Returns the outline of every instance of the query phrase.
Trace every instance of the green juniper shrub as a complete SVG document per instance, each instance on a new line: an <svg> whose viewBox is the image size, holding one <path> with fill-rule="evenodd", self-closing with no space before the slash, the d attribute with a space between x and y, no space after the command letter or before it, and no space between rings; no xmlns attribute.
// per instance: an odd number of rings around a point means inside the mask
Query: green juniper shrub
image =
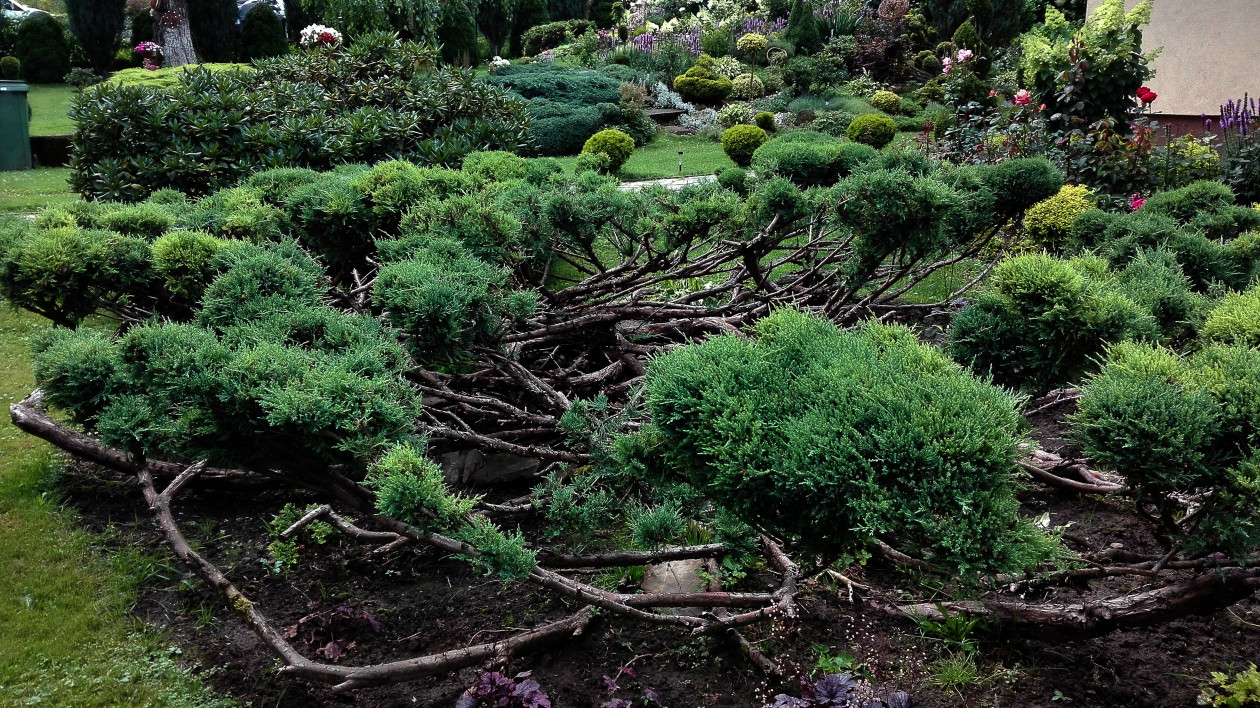
<svg viewBox="0 0 1260 708"><path fill-rule="evenodd" d="M895 115L902 112L902 102L901 97L890 91L878 91L868 99L870 103L875 109L891 115Z"/></svg>
<svg viewBox="0 0 1260 708"><path fill-rule="evenodd" d="M839 138L846 138L848 127L857 116L847 111L839 110L832 110L817 112L810 126L811 130L823 133Z"/></svg>
<svg viewBox="0 0 1260 708"><path fill-rule="evenodd" d="M62 25L51 15L46 13L36 13L29 16L18 25L13 55L20 61L23 79L33 83L60 83L71 67L70 59L71 49Z"/></svg>
<svg viewBox="0 0 1260 708"><path fill-rule="evenodd" d="M717 180L718 184L725 188L740 194L746 194L748 186L748 172L740 167L725 167L717 172Z"/></svg>
<svg viewBox="0 0 1260 708"><path fill-rule="evenodd" d="M1260 347L1260 283L1246 291L1229 293L1208 314L1201 333L1204 338L1213 341L1244 346L1253 348Z"/></svg>
<svg viewBox="0 0 1260 708"><path fill-rule="evenodd" d="M5 56L0 59L0 79L12 81L20 79L21 74L21 61L17 58L13 56Z"/></svg>
<svg viewBox="0 0 1260 708"><path fill-rule="evenodd" d="M995 268L988 284L974 302L955 315L949 333L949 353L953 358L1000 385L1040 392L1077 381L1090 371L1109 343L1131 340L1159 341L1161 334L1157 318L1118 289L1104 261L1093 256L1061 261L1044 254L1029 254L1006 259Z"/></svg>
<svg viewBox="0 0 1260 708"><path fill-rule="evenodd" d="M728 157L740 167L747 167L751 164L755 151L767 142L768 138L766 131L756 126L748 125L736 125L723 132L721 139L723 150Z"/></svg>
<svg viewBox="0 0 1260 708"><path fill-rule="evenodd" d="M764 111L757 113L754 117L754 125L769 133L774 132L776 128L775 118L773 113Z"/></svg>
<svg viewBox="0 0 1260 708"><path fill-rule="evenodd" d="M603 130L592 136L585 143L582 150L584 154L596 153L608 156L608 171L615 172L621 168L633 153L635 145L633 139L624 132L617 130Z"/></svg>
<svg viewBox="0 0 1260 708"><path fill-rule="evenodd" d="M980 572L1022 568L1049 557L1055 543L1018 517L1012 472L1019 426L1018 397L973 378L938 352L918 344L911 330L871 322L845 333L827 321L783 309L758 323L754 339L728 335L673 351L655 360L648 371L644 398L653 422L636 436L619 441L618 454L681 477L745 523L788 539L826 561L860 550L874 538L891 539L969 577Z"/></svg>
<svg viewBox="0 0 1260 708"><path fill-rule="evenodd" d="M581 20L565 20L538 25L530 28L523 33L522 40L523 56L535 56L546 50L551 50L571 42L574 38L582 36L593 27L592 22Z"/></svg>
<svg viewBox="0 0 1260 708"><path fill-rule="evenodd" d="M174 294L193 302L199 300L204 288L204 284L210 281L215 269L215 256L224 245L222 241L206 234L193 231L174 231L159 238L152 244L152 258L154 269L164 279L166 288Z"/></svg>
<svg viewBox="0 0 1260 708"><path fill-rule="evenodd" d="M525 178L529 175L530 161L506 151L487 151L472 153L465 157L461 170L472 175L485 182L502 182Z"/></svg>
<svg viewBox="0 0 1260 708"><path fill-rule="evenodd" d="M289 45L284 33L283 24L272 8L267 3L259 3L248 11L241 22L240 37L240 55L242 60L248 62L286 55L289 51Z"/></svg>
<svg viewBox="0 0 1260 708"><path fill-rule="evenodd" d="M732 81L732 88L731 97L741 100L751 100L760 98L765 95L765 87L760 78L750 72L736 76Z"/></svg>
<svg viewBox="0 0 1260 708"><path fill-rule="evenodd" d="M868 114L857 117L851 122L846 130L846 135L849 140L866 144L879 149L885 146L893 140L897 131L896 123L886 115L878 114Z"/></svg>
<svg viewBox="0 0 1260 708"><path fill-rule="evenodd" d="M813 7L802 0L793 0L788 19L788 24L783 33L783 37L792 44L798 54L814 54L821 49L823 42L814 13Z"/></svg>
<svg viewBox="0 0 1260 708"><path fill-rule="evenodd" d="M718 104L725 100L733 91L733 84L731 80L716 73L713 69L714 62L712 57L702 54L693 66L681 75L674 78L674 88L686 101L707 104Z"/></svg>
<svg viewBox="0 0 1260 708"><path fill-rule="evenodd" d="M1210 299L1193 291L1193 285L1172 253L1161 250L1143 250L1116 275L1119 291L1151 314L1156 320L1167 341L1178 341L1191 337L1202 325Z"/></svg>
<svg viewBox="0 0 1260 708"><path fill-rule="evenodd" d="M782 135L767 142L754 153L751 166L758 175L777 175L785 177L801 187L828 186L849 175L860 165L876 157L878 151L864 144L850 142L811 131L800 131Z"/></svg>
<svg viewBox="0 0 1260 708"><path fill-rule="evenodd" d="M1023 227L1035 244L1051 250L1061 249L1068 239L1070 231L1075 220L1080 214L1098 208L1093 199L1093 192L1088 187L1077 185L1065 185L1056 195L1037 203L1026 212L1023 219Z"/></svg>
<svg viewBox="0 0 1260 708"><path fill-rule="evenodd" d="M1153 344L1126 342L1112 346L1100 371L1085 382L1072 426L1083 441L1086 455L1098 465L1123 475L1134 499L1157 506L1161 515L1171 515L1178 505L1168 495L1210 493L1213 503L1204 507L1202 520L1188 528L1169 529L1178 544L1189 553L1223 551L1241 559L1260 542L1260 524L1253 513L1260 500L1260 366L1260 349L1236 345L1210 344L1188 358Z"/></svg>

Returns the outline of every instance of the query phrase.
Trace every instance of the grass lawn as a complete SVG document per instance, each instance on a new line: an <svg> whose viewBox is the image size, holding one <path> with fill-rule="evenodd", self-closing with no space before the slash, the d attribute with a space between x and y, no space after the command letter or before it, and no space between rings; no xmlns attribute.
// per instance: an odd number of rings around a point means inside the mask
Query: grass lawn
<svg viewBox="0 0 1260 708"><path fill-rule="evenodd" d="M735 165L722 150L720 143L692 136L680 136L660 131L651 142L635 151L616 176L626 181L658 179L672 177L715 174L720 169ZM576 161L576 156L560 158L566 169L571 171ZM679 150L682 154L683 168L679 171Z"/></svg>
<svg viewBox="0 0 1260 708"><path fill-rule="evenodd" d="M135 588L146 576L139 551L106 558L94 546L96 539L75 527L73 514L59 506L55 485L59 464L48 445L15 429L6 418L0 425L0 705L99 706L227 706L232 704L213 698L198 680L174 661L179 651L161 634L145 630L127 614L135 599ZM9 404L28 394L33 384L29 351L30 339L49 326L44 319L0 305L0 397Z"/></svg>
<svg viewBox="0 0 1260 708"><path fill-rule="evenodd" d="M34 136L68 134L73 132L75 126L68 116L71 99L78 93L75 87L64 84L32 84L27 97L31 109L30 134Z"/></svg>
<svg viewBox="0 0 1260 708"><path fill-rule="evenodd" d="M0 212L34 212L44 207L67 204L77 200L78 196L71 191L66 181L70 174L70 168L41 168L32 170L0 172Z"/></svg>

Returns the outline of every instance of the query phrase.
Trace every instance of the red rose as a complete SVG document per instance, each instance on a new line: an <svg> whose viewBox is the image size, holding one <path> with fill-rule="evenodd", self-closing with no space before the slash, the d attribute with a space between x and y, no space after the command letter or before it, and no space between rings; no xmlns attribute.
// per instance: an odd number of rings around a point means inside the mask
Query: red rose
<svg viewBox="0 0 1260 708"><path fill-rule="evenodd" d="M1158 98L1158 94L1147 87L1144 86L1138 89L1137 94L1138 98L1145 104L1149 104L1153 102Z"/></svg>

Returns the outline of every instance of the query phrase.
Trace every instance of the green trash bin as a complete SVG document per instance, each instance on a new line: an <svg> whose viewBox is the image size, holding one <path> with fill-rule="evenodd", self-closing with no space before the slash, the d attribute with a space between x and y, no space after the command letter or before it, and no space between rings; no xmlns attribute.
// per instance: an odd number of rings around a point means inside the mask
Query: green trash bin
<svg viewBox="0 0 1260 708"><path fill-rule="evenodd" d="M0 81L0 171L23 170L32 168L32 162L29 137L29 116L27 100L28 85L18 81Z"/></svg>

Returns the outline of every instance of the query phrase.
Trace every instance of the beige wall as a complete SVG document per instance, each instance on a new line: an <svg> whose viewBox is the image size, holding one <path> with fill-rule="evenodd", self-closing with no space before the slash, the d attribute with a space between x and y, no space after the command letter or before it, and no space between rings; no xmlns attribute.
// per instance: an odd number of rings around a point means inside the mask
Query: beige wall
<svg viewBox="0 0 1260 708"><path fill-rule="evenodd" d="M1144 50L1162 46L1163 52L1154 64L1156 75L1148 85L1160 95L1154 106L1156 113L1197 116L1204 113L1211 117L1219 113L1219 106L1231 98L1241 98L1245 91L1260 99L1260 0L1155 0L1151 25L1145 29L1143 38ZM1102 0L1089 0L1089 9L1093 10ZM1127 5L1132 8L1139 0L1128 0Z"/></svg>

